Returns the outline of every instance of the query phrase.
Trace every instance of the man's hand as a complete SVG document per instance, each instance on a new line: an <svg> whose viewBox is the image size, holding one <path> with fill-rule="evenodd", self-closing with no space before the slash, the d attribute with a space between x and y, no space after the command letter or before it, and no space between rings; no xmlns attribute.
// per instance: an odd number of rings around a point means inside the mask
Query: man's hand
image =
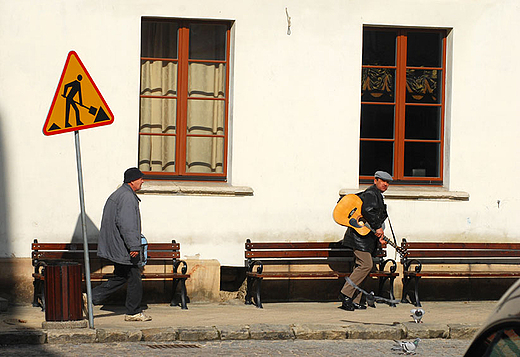
<svg viewBox="0 0 520 357"><path fill-rule="evenodd" d="M134 258L138 256L139 255L139 251L132 251L129 253L132 258Z"/></svg>
<svg viewBox="0 0 520 357"><path fill-rule="evenodd" d="M379 241L384 248L386 245L386 241L384 239L384 232L382 228L380 228L375 231L376 238L377 236L379 239Z"/></svg>

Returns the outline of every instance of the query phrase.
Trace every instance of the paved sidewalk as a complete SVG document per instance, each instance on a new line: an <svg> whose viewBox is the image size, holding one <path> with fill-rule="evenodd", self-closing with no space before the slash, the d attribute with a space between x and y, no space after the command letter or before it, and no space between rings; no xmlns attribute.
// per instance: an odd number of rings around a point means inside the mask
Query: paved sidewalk
<svg viewBox="0 0 520 357"><path fill-rule="evenodd" d="M224 303L190 303L188 311L165 304L150 304L145 312L154 318L148 322L124 322L124 308L120 306L94 306L94 328L43 328L45 316L41 309L30 306L10 306L8 311L0 314L0 344L113 342L136 341L193 341L257 339L262 340L305 339L380 339L443 338L466 339L472 338L493 310L495 302L489 301L457 302L423 302L425 313L423 323L415 324L410 316L411 304L399 304L394 308L378 303L377 308L350 312L339 309L340 302L315 303L310 302L267 303L260 309L237 300ZM62 323L67 327L71 324Z"/></svg>

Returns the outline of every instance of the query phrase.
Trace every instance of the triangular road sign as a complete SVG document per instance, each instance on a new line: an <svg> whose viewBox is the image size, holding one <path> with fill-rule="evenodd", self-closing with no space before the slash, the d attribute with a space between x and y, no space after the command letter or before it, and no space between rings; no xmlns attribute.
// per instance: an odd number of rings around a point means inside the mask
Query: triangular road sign
<svg viewBox="0 0 520 357"><path fill-rule="evenodd" d="M113 124L114 117L96 85L75 51L70 51L67 58L56 92L45 123L43 129L44 135L52 135L106 125Z"/></svg>

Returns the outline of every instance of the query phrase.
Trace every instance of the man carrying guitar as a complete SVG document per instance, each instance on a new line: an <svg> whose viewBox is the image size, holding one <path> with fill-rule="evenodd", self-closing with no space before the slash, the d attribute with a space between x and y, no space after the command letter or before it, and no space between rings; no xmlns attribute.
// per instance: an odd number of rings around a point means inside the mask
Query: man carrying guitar
<svg viewBox="0 0 520 357"><path fill-rule="evenodd" d="M378 171L375 173L374 184L358 195L363 202L361 209L361 214L372 229L367 235L361 235L354 229L349 227L346 232L342 244L353 249L355 257L355 267L349 279L358 286L362 285L373 268L373 264L372 255L376 253L379 243L385 243L384 237L383 224L387 217L388 217L382 194L387 190L392 179L391 175L383 171ZM351 285L347 281L340 292L340 298L342 302L341 308L348 311L353 311L357 309L366 309L366 305L360 305L362 295Z"/></svg>

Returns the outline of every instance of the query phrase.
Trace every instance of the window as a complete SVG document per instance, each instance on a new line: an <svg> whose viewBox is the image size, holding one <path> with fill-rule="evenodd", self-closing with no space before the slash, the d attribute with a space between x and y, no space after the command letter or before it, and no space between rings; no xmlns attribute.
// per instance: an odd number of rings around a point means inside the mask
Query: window
<svg viewBox="0 0 520 357"><path fill-rule="evenodd" d="M143 18L141 25L141 76L139 142L139 168L145 173L145 177L163 179L226 180L227 164L229 94L229 74L230 22L197 21L170 19Z"/></svg>
<svg viewBox="0 0 520 357"><path fill-rule="evenodd" d="M380 28L365 27L363 33L362 79L361 89L360 180L364 182L372 180L375 171L384 170L390 173L396 182L405 183L442 184L443 167L445 66L446 31L441 30Z"/></svg>

